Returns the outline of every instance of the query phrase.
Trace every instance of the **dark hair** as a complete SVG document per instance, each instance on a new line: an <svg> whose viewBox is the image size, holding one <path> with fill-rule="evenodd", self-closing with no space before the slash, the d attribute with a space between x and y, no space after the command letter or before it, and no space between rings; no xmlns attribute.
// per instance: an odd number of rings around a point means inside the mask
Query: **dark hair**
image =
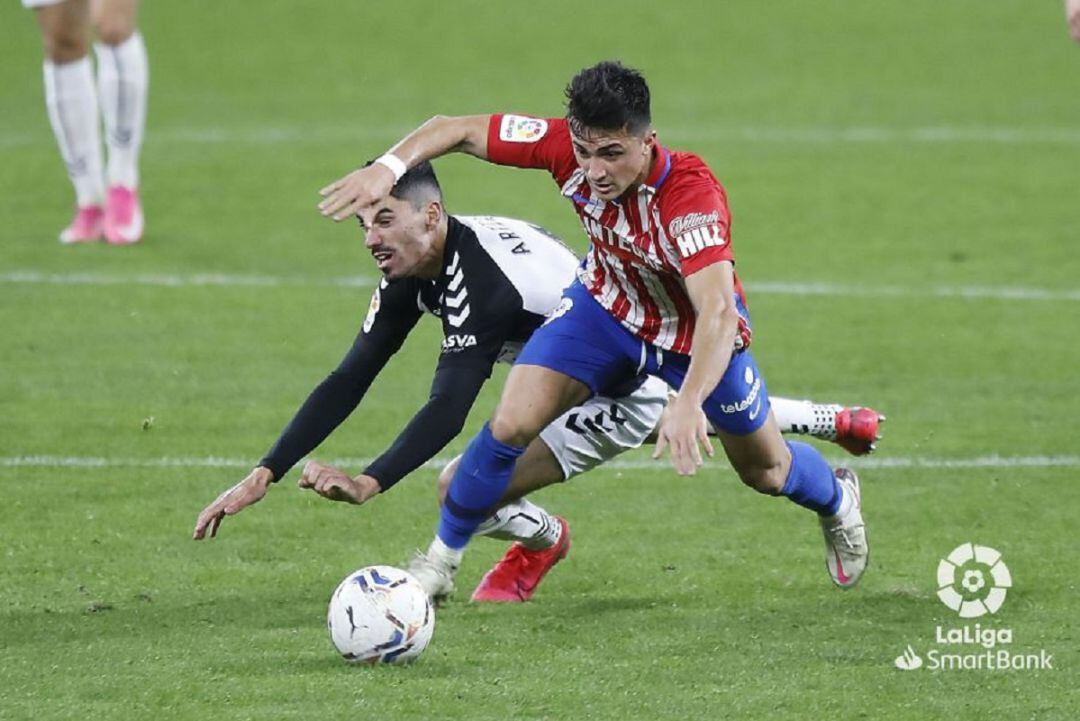
<svg viewBox="0 0 1080 721"><path fill-rule="evenodd" d="M567 118L574 133L580 135L584 129L618 130L624 129L632 133L639 133L651 124L650 91L644 78L639 71L623 66L619 61L603 61L594 66L581 70L571 81L565 91L567 101Z"/></svg>
<svg viewBox="0 0 1080 721"><path fill-rule="evenodd" d="M393 198L410 202L417 211L434 196L441 201L442 193L440 185L431 163L426 160L409 169L396 183L390 193ZM371 165L376 161L372 160L367 162L364 167Z"/></svg>

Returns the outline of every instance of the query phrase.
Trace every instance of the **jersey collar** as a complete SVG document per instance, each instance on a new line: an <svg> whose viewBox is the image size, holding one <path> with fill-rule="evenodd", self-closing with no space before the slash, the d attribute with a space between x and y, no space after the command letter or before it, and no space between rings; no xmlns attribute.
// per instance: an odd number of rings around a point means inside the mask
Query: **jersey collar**
<svg viewBox="0 0 1080 721"><path fill-rule="evenodd" d="M658 143L655 145L656 157L656 161L649 175L642 185L650 188L654 191L658 190L666 180L670 172L672 161L671 153Z"/></svg>

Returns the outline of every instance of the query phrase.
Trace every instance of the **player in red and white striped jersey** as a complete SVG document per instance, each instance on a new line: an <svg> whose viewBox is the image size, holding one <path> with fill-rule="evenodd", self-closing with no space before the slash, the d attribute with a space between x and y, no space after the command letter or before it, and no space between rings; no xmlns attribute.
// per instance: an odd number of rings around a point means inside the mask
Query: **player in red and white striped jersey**
<svg viewBox="0 0 1080 721"><path fill-rule="evenodd" d="M700 157L663 148L652 126L649 89L642 75L617 63L605 62L581 71L567 87L567 119L501 114L450 118L437 116L398 143L374 165L355 171L323 189L322 212L340 221L384 199L407 168L450 152L463 152L501 164L548 170L577 213L592 244L585 264L546 324L532 335L510 373L494 416L466 449L447 493L436 538L427 554L433 563L455 568L466 543L506 489L518 457L543 428L568 409L639 372L657 375L679 391L658 431L657 456L667 447L679 474L693 474L701 463L701 448L711 455L707 418L717 430L726 455L744 483L765 494L782 495L819 515L826 542L826 565L836 585L852 587L865 571L868 553L857 477L846 468L834 472L812 445L784 441L770 407L764 382L748 347L751 333L745 298L735 273L730 233L731 221L724 190Z"/></svg>
<svg viewBox="0 0 1080 721"><path fill-rule="evenodd" d="M721 261L734 261L729 240L730 217L724 189L699 157L690 153L671 151L654 141L653 146L654 161L645 179L625 191L617 184L593 185L575 156L575 144L567 119L495 114L490 117L487 142L488 159L499 164L548 170L574 207L592 244L579 278L596 300L638 337L665 350L686 354L690 351L696 314L681 279L708 265ZM735 341L738 349L749 343L749 325L740 317L740 332ZM735 290L745 304L741 285L736 277ZM622 191L611 203L614 190ZM583 149L585 141L579 139L578 146Z"/></svg>

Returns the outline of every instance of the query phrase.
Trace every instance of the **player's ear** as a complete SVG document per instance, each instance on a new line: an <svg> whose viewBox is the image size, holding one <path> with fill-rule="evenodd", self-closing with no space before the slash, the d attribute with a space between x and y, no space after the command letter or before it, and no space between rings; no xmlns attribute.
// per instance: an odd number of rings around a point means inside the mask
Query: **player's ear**
<svg viewBox="0 0 1080 721"><path fill-rule="evenodd" d="M643 137L643 144L645 152L651 154L657 140L657 132L651 128L646 131Z"/></svg>
<svg viewBox="0 0 1080 721"><path fill-rule="evenodd" d="M427 230L434 230L438 225L443 213L443 208L440 200L434 200L428 203L425 214L425 222Z"/></svg>

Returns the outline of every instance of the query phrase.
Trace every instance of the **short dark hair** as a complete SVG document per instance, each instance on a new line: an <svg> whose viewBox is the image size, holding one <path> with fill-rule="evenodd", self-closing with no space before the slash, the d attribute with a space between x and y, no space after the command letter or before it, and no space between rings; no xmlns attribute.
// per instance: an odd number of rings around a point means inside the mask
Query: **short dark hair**
<svg viewBox="0 0 1080 721"><path fill-rule="evenodd" d="M585 129L618 130L625 129L629 132L636 133L643 131L651 124L650 91L644 78L639 71L626 67L617 61L604 61L582 70L571 80L565 91L567 102L567 116L572 131L580 136Z"/></svg>
<svg viewBox="0 0 1080 721"><path fill-rule="evenodd" d="M391 197L410 202L417 211L422 208L425 203L431 199L432 194L441 201L443 196L440 185L432 165L429 161L424 161L409 169L396 183L390 193ZM367 162L364 167L371 165L376 161L372 160Z"/></svg>

